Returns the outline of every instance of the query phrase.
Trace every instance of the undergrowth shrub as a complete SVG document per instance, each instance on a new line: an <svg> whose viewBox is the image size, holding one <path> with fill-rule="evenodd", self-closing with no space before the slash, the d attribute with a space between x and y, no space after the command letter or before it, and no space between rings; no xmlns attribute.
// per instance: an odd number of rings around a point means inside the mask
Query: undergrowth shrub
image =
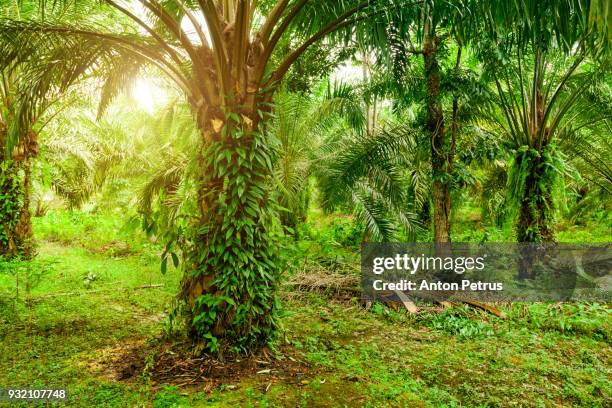
<svg viewBox="0 0 612 408"><path fill-rule="evenodd" d="M466 338L481 338L495 335L495 331L491 325L484 321L471 319L468 310L463 308L454 308L448 309L438 314L423 314L417 316L417 321L435 330L451 335L457 335Z"/></svg>
<svg viewBox="0 0 612 408"><path fill-rule="evenodd" d="M5 324L15 325L21 321L24 315L27 319L27 329L31 332L33 315L33 302L32 291L42 282L45 277L53 271L55 262L37 259L25 261L18 258L7 260L0 257L0 281L3 285L0 289L0 325Z"/></svg>
<svg viewBox="0 0 612 408"><path fill-rule="evenodd" d="M74 210L76 211L50 211L43 217L34 219L36 232L39 239L73 245L77 244L95 252L104 252L111 256L119 256L139 252L151 244L146 238L145 234L125 220L124 215L111 212L103 213L94 213Z"/></svg>
<svg viewBox="0 0 612 408"><path fill-rule="evenodd" d="M567 335L581 335L601 340L610 341L612 337L611 311L606 305L583 303L571 303L555 304L537 303L535 304L515 304L509 314L509 318L517 325L545 331L555 331Z"/></svg>

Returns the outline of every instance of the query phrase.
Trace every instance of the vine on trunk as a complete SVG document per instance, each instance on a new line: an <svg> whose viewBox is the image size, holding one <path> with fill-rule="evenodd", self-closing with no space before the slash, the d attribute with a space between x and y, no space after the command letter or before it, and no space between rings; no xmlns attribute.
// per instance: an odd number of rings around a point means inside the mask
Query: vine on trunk
<svg viewBox="0 0 612 408"><path fill-rule="evenodd" d="M260 128L251 129L254 121L244 114L228 113L224 122L214 122L211 140L205 144L200 159L205 173L201 175L199 198L201 216L187 227L182 246L184 275L180 297L187 307L192 338L205 339L202 348L208 351L224 351L245 352L265 346L273 336L276 328L277 288L280 271L279 249L281 233L277 205L270 192L273 156Z"/></svg>
<svg viewBox="0 0 612 408"><path fill-rule="evenodd" d="M18 163L13 160L5 160L0 163L0 223L2 228L0 230L0 255L9 258L28 252L26 247L30 244L24 241L17 233L18 227L20 223L22 210L26 201L26 174L24 170L19 167Z"/></svg>
<svg viewBox="0 0 612 408"><path fill-rule="evenodd" d="M517 150L508 179L508 189L506 206L512 216L516 217L516 231L519 242L554 242L554 231L553 227L556 207L554 201L555 193L562 178L565 165L560 154L553 143L543 147L540 151L528 146L524 146Z"/></svg>

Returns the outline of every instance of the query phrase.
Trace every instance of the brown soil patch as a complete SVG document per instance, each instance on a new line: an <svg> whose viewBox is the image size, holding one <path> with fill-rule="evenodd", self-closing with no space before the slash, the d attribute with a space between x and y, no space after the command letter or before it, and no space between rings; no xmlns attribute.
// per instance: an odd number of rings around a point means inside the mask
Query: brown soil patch
<svg viewBox="0 0 612 408"><path fill-rule="evenodd" d="M134 376L138 370L144 368L144 360L139 359L136 354L140 352L145 353L146 345L144 340L131 340L127 339L118 344L101 349L98 349L93 359L80 363L79 365L103 379L110 381L117 381L126 379Z"/></svg>
<svg viewBox="0 0 612 408"><path fill-rule="evenodd" d="M259 382L265 388L279 382L287 384L307 384L312 377L317 374L298 358L294 350L287 348L273 356L265 352L246 358L233 358L222 361L210 356L195 357L189 351L189 345L169 342L153 344L146 343L142 340L126 340L115 346L99 350L96 357L92 360L83 364L89 370L109 381L133 382L143 378L148 379L153 386L170 385L181 387L194 387L201 391L210 391L223 383L231 387L244 380Z"/></svg>

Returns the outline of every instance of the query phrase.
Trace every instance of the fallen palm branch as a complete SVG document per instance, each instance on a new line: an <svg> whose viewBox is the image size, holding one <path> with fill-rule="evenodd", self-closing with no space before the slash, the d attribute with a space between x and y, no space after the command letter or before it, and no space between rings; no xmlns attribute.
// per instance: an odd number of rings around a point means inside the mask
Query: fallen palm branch
<svg viewBox="0 0 612 408"><path fill-rule="evenodd" d="M310 265L310 268L305 268L293 275L284 285L287 288L303 291L343 293L357 295L361 295L360 281L359 276L355 274L346 274L335 272L330 272L324 268L317 265Z"/></svg>
<svg viewBox="0 0 612 408"><path fill-rule="evenodd" d="M325 268L312 264L310 268L305 268L293 275L283 286L289 291L306 291L322 293L330 293L340 295L349 295L353 297L361 297L362 291L360 284L360 277L354 273L348 274L329 272ZM463 304L485 311L503 319L507 317L505 313L492 304L461 297L454 293L451 300L446 300L450 295L450 293L444 294L443 298L438 298L432 294L422 293L419 295L428 296L432 296L429 300L442 305L445 309ZM383 293L380 294L380 300L388 304L395 305L401 305L411 314L415 314L419 312L419 308L415 302L402 291L394 291L387 294ZM363 303L367 310L371 307L373 301L367 301Z"/></svg>
<svg viewBox="0 0 612 408"><path fill-rule="evenodd" d="M491 304L472 300L465 300L461 299L462 302L471 306L488 312L494 315L503 319L507 319L507 315L497 307Z"/></svg>

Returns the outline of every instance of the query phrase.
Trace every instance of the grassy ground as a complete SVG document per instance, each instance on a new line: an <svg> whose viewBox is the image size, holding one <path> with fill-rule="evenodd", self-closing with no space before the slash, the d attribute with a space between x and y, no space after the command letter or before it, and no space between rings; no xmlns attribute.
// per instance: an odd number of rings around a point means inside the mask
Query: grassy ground
<svg viewBox="0 0 612 408"><path fill-rule="evenodd" d="M274 368L292 365L294 376L285 380L263 365L214 385L179 386L180 378L163 386L137 371L126 379L108 362L120 363L128 350L148 349L153 340L163 335L168 310L179 281L178 272L170 268L165 276L159 273L158 248L135 233L119 229L121 222L115 219L57 213L38 221L37 228L41 240L39 259L33 267L20 266L18 297L15 273L0 272L0 385L15 387L67 387L70 397L68 405L85 407L168 406L282 406L328 407L333 406L409 407L502 406L566 406L603 407L612 405L612 322L606 305L515 305L506 309L506 321L472 309L458 308L412 316L378 305L366 312L355 299L339 298L331 294L285 291L281 334ZM340 229L338 240L353 232Z"/></svg>

